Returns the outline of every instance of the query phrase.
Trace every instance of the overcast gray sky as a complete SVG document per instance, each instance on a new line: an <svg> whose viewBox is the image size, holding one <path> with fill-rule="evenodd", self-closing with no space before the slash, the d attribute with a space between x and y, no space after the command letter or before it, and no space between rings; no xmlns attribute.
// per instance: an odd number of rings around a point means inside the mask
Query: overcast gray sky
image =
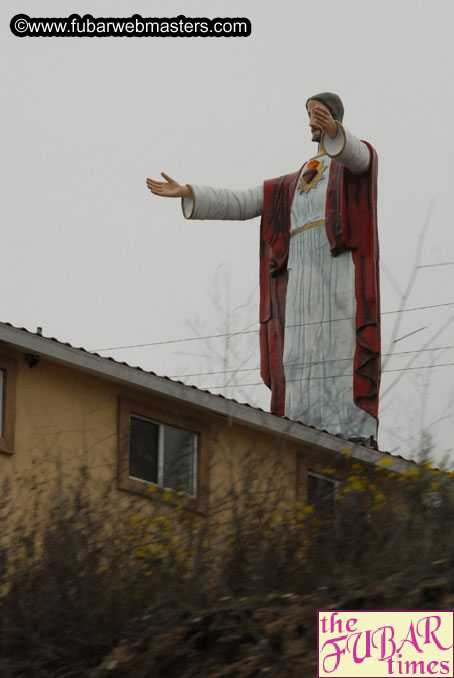
<svg viewBox="0 0 454 678"><path fill-rule="evenodd" d="M419 269L405 305L409 308L454 303L454 265L452 211L453 157L452 0L382 0L280 0L279 4L258 0L130 1L2 0L0 79L5 103L1 108L2 164L2 250L0 319L32 330L42 325L44 334L91 349L156 342L258 327L258 219L244 223L183 221L179 201L153 197L145 188L145 178L165 171L179 181L242 188L299 168L313 152L305 109L306 97L323 90L337 91L345 102L345 126L376 147L379 157L379 220L382 272L382 311L397 311L414 266L419 234L425 229ZM449 366L383 373L380 447L411 457L422 428L435 436L437 456L452 448L454 349L409 354L405 351L454 346L454 305L403 313L393 350L400 352L385 367L386 371L440 364ZM65 17L73 13L124 18L136 13L146 17L249 17L253 34L246 38L17 38L8 29L14 14ZM105 351L107 355L169 376L258 366L257 334L246 334L230 338ZM192 377L188 382L207 387L242 383L251 385L212 390L269 409L269 396L256 371ZM389 353L396 313L383 316L383 352Z"/></svg>

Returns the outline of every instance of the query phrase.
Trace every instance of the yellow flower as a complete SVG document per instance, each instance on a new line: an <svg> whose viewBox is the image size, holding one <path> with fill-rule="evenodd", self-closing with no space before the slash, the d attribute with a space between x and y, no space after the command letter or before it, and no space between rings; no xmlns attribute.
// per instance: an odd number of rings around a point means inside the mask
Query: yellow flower
<svg viewBox="0 0 454 678"><path fill-rule="evenodd" d="M276 511L271 515L270 520L271 524L277 523L278 522L282 519L283 515L281 512Z"/></svg>
<svg viewBox="0 0 454 678"><path fill-rule="evenodd" d="M388 466L393 464L394 462L393 460L388 457L384 457L378 461L378 462L384 466Z"/></svg>
<svg viewBox="0 0 454 678"><path fill-rule="evenodd" d="M338 491L337 497L340 499L342 499L346 494L350 492L352 488L349 486L345 485L343 488Z"/></svg>
<svg viewBox="0 0 454 678"><path fill-rule="evenodd" d="M364 490L364 484L361 480L361 479L358 478L352 481L352 486L354 490L360 491Z"/></svg>

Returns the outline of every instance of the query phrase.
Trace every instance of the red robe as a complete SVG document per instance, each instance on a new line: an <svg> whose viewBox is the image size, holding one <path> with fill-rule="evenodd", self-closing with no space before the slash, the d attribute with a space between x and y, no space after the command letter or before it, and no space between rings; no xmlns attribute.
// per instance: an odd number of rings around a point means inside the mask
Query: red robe
<svg viewBox="0 0 454 678"><path fill-rule="evenodd" d="M355 404L369 413L378 420L378 402L380 379L380 307L379 284L379 251L377 231L377 154L367 141L371 156L369 171L360 175L355 175L335 160L331 161L327 192L325 219L326 231L332 255L337 256L346 250L351 250L355 268L356 320L356 346L353 368L353 395ZM271 390L271 412L280 415L285 414L285 376L283 360L286 294L288 274L287 270L290 236L290 213L300 171L264 182L264 204L260 232L260 329L261 375L265 383Z"/></svg>

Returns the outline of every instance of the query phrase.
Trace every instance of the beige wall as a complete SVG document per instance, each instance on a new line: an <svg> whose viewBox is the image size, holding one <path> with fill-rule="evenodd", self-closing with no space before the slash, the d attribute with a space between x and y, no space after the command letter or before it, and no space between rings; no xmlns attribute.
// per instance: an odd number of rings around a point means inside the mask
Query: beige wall
<svg viewBox="0 0 454 678"><path fill-rule="evenodd" d="M183 420L190 428L200 433L201 446L199 452L199 498L205 502L188 506L197 510L205 509L208 497L211 504L223 501L232 491L243 497L255 492L267 497L279 497L286 501L305 500L307 469L322 471L324 465L336 463L341 478L343 461L339 456L312 450L283 436L266 432L230 421L226 418L190 405L123 385L42 359L31 369L21 353L2 350L4 356L15 360L17 368L16 381L14 450L12 454L0 453L0 477L10 483L10 497L4 510L33 521L49 502L52 492L80 484L80 470L86 467L88 474L82 484L83 490L111 505L114 510L132 504L134 510L150 506L149 492L146 498L118 488L119 420L119 403L134 401L149 409L158 420L177 425Z"/></svg>

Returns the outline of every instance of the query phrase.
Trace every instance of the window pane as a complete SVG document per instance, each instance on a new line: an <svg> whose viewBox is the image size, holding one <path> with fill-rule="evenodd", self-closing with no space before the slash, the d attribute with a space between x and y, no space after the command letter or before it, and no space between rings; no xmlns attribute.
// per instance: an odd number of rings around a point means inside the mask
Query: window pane
<svg viewBox="0 0 454 678"><path fill-rule="evenodd" d="M308 474L308 504L330 513L334 510L335 494L335 484L333 481Z"/></svg>
<svg viewBox="0 0 454 678"><path fill-rule="evenodd" d="M129 475L135 478L145 480L149 482L158 483L158 455L159 425L149 421L135 417L131 417L130 422L130 466Z"/></svg>
<svg viewBox="0 0 454 678"><path fill-rule="evenodd" d="M194 477L195 447L195 442L196 436L192 433L166 425L164 428L164 486L193 495L195 488Z"/></svg>

